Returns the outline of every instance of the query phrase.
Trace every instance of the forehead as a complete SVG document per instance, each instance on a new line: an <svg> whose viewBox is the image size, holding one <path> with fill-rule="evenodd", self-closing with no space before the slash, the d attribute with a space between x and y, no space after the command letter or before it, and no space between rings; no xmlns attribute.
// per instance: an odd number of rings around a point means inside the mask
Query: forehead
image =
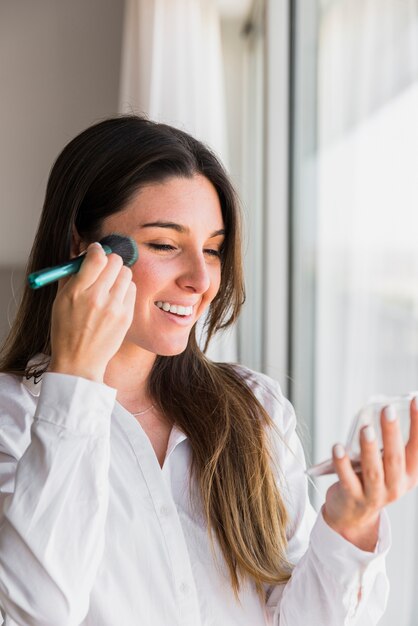
<svg viewBox="0 0 418 626"><path fill-rule="evenodd" d="M222 212L218 195L214 186L208 179L201 175L196 175L190 178L172 177L163 182L146 185L135 194L122 212L109 217L105 222L123 225L132 228L137 227L142 223L161 221L174 222L190 227L199 225L213 231L223 228Z"/></svg>

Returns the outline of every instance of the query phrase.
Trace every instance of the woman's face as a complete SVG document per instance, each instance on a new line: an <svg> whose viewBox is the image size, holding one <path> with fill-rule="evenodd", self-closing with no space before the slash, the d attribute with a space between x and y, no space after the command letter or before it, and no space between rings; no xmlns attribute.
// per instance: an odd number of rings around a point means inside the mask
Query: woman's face
<svg viewBox="0 0 418 626"><path fill-rule="evenodd" d="M224 239L224 227L219 199L213 184L201 174L190 178L173 177L162 183L151 184L140 190L123 212L111 216L103 222L103 236L113 232L128 235L138 243L139 259L132 268L134 281L138 287L133 322L124 340L124 345L133 344L155 354L164 355L177 355L186 348L190 330L207 308L218 292L221 276L220 248Z"/></svg>

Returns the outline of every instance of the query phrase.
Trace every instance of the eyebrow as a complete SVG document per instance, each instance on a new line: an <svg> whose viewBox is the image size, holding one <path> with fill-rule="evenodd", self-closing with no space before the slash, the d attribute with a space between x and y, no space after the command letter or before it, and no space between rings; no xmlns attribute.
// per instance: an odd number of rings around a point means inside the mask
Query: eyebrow
<svg viewBox="0 0 418 626"><path fill-rule="evenodd" d="M147 223L143 224L138 228L156 228L154 227L161 228L172 229L182 234L188 234L191 230L187 227L176 223L170 222L156 221L158 222ZM217 237L215 236L225 235L225 229L215 230L212 234L211 232L210 238Z"/></svg>

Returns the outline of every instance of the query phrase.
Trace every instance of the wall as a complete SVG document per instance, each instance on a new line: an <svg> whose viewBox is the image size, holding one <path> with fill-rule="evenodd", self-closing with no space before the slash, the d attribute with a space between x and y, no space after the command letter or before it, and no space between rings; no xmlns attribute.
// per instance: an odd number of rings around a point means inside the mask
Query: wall
<svg viewBox="0 0 418 626"><path fill-rule="evenodd" d="M41 209L47 177L53 161L65 143L80 130L99 118L116 112L119 75L123 4L120 0L28 0L0 3L0 83L2 90L0 105L0 214L2 228L0 232L0 265L24 263L29 251Z"/></svg>
<svg viewBox="0 0 418 626"><path fill-rule="evenodd" d="M0 209L0 337L4 335L7 324L7 310L11 311L11 271L14 270L13 282L18 289L40 215L48 176L52 163L65 144L81 130L97 120L117 113L121 41L124 4L121 0L18 0L0 3Z"/></svg>

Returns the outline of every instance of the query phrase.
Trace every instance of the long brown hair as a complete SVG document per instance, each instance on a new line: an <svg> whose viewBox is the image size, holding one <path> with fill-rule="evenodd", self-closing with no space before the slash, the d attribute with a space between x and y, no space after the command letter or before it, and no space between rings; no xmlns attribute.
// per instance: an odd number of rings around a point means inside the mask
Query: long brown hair
<svg viewBox="0 0 418 626"><path fill-rule="evenodd" d="M185 351L177 356L157 357L149 381L150 392L162 411L186 433L192 449L192 472L199 486L210 537L216 536L228 567L234 593L238 594L241 580L248 578L253 580L259 593L263 594L263 584L276 584L286 581L290 575L290 566L286 559L286 510L275 479L266 430L272 426L272 420L233 365L211 362L199 348L193 328ZM41 268L55 265L69 259L74 226L85 242L98 240L104 218L122 210L143 185L163 181L171 177L191 177L196 174L204 175L214 186L220 201L226 234L222 250L220 290L211 304L206 321L206 346L215 332L232 324L237 318L244 299L241 252L240 215L238 199L226 173L216 156L203 144L180 130L133 115L104 120L87 129L70 142L58 157L50 173L42 215L26 270L26 275ZM3 345L0 360L0 371L20 375L40 375L47 369L47 359L33 371L26 371L28 360L40 353L50 356L50 332L52 307L58 285L52 284L34 292L26 285L14 323Z"/></svg>

